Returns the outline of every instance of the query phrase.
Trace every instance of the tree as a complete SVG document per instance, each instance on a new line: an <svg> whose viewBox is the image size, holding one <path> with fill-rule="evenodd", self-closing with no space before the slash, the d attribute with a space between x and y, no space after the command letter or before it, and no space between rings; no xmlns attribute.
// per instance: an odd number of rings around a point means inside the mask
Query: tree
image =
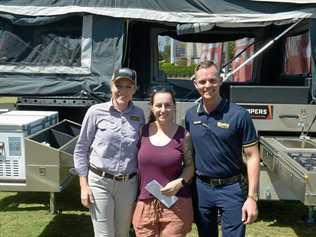
<svg viewBox="0 0 316 237"><path fill-rule="evenodd" d="M159 52L159 61L170 62L170 52L171 48L170 44L166 44L164 47L164 50Z"/></svg>

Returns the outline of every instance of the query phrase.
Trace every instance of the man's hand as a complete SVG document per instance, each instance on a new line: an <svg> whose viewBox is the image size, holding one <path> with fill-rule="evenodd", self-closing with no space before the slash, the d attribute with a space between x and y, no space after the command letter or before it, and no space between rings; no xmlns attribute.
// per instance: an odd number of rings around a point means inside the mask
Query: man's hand
<svg viewBox="0 0 316 237"><path fill-rule="evenodd" d="M91 203L94 203L94 198L90 188L87 184L86 186L82 187L81 188L81 201L82 205L88 208L90 207Z"/></svg>
<svg viewBox="0 0 316 237"><path fill-rule="evenodd" d="M161 193L167 196L172 196L176 194L182 187L183 186L182 183L182 178L177 178L179 179L176 179L166 184L165 187L164 187L160 189Z"/></svg>
<svg viewBox="0 0 316 237"><path fill-rule="evenodd" d="M242 208L242 220L244 224L250 224L254 222L257 218L258 214L257 205L256 201L252 198L248 197L244 204Z"/></svg>
<svg viewBox="0 0 316 237"><path fill-rule="evenodd" d="M243 206L242 211L242 220L244 224L250 224L254 222L257 218L258 214L256 199L257 195L256 195L258 188L259 179L260 173L260 158L259 151L257 143L256 144L244 148L244 152L246 159L247 164L248 184L248 197Z"/></svg>

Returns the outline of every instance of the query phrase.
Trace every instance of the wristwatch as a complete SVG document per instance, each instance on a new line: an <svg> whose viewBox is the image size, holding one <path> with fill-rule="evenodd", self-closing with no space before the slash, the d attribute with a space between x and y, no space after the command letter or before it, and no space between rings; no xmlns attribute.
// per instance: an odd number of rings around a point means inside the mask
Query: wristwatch
<svg viewBox="0 0 316 237"><path fill-rule="evenodd" d="M255 194L251 194L247 196L247 198L251 198L253 200L257 202L258 200L258 196L255 192Z"/></svg>

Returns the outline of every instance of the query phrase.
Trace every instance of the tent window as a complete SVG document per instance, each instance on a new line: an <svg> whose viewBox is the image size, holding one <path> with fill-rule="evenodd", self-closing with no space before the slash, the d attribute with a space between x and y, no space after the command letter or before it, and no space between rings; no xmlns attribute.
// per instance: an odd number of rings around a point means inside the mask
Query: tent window
<svg viewBox="0 0 316 237"><path fill-rule="evenodd" d="M174 78L178 77L187 78L189 79L193 72L195 65L201 61L210 60L217 64L219 68L221 68L224 75L230 71L234 70L236 68L254 53L253 39L249 38L245 38L229 42L205 43L191 43L178 41L167 36L159 36L158 41L160 69L166 72L168 77ZM231 81L236 82L247 82L252 80L252 62L251 61L232 76ZM243 49L247 49L243 53L236 58L228 65L224 68L222 68L226 62L230 61L234 56L240 53Z"/></svg>
<svg viewBox="0 0 316 237"><path fill-rule="evenodd" d="M306 32L306 33L295 36L291 36L286 38L285 49L285 55L283 69L285 75L296 75L307 74L311 72L311 48L309 36L308 32Z"/></svg>
<svg viewBox="0 0 316 237"><path fill-rule="evenodd" d="M87 74L91 73L92 34L92 15L86 15L84 16L75 16L67 17L62 20L52 23L44 25L15 25L6 19L0 18L0 72L17 73L58 74Z"/></svg>
<svg viewBox="0 0 316 237"><path fill-rule="evenodd" d="M210 60L217 64L218 67L222 69L223 76L236 68L254 53L253 39L247 38L229 42L205 43L191 43L178 41L167 36L158 36L159 60L159 69L167 74L168 78L176 78L189 79L192 75L195 65L202 61ZM252 62L249 62L231 77L231 81L237 82L248 82L252 80ZM236 55L247 48L243 53L236 58L228 65L224 68L222 68L224 64L232 59ZM252 44L252 46L247 46Z"/></svg>
<svg viewBox="0 0 316 237"><path fill-rule="evenodd" d="M8 21L0 18L0 64L5 65L45 66L80 66L81 58L81 46L82 18L78 17L72 17L58 22L42 26L27 26L13 25Z"/></svg>
<svg viewBox="0 0 316 237"><path fill-rule="evenodd" d="M253 43L254 39L250 38L243 38L235 41L210 43L184 42L179 41L168 36L158 36L159 66L159 75L158 81L165 80L162 78L167 78L169 83L172 85L177 92L176 94L178 97L192 95L193 83L189 80L193 74L195 66L201 61L210 60L214 62L221 70L221 74L224 78L230 72L236 68L254 54L254 47ZM252 81L252 77L253 63L250 61L228 79L235 83L247 83ZM232 61L231 60L235 55L238 56ZM228 64L223 68L226 63L231 61L232 62ZM239 54L242 50L243 51L240 55Z"/></svg>

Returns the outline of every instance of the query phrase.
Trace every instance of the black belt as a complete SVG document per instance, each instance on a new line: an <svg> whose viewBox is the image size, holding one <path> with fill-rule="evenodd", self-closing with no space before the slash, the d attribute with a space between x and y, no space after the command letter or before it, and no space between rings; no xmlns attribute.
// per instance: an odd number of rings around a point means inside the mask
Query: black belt
<svg viewBox="0 0 316 237"><path fill-rule="evenodd" d="M211 186L224 186L236 183L241 181L241 175L231 176L233 177L221 178L212 178L208 176L197 175L198 178L204 182L210 185Z"/></svg>
<svg viewBox="0 0 316 237"><path fill-rule="evenodd" d="M102 177L108 178L113 180L116 181L122 182L126 182L135 176L137 173L135 172L131 174L127 175L120 175L116 176L105 172L104 170L91 166L89 166L89 170L90 170L94 173Z"/></svg>

